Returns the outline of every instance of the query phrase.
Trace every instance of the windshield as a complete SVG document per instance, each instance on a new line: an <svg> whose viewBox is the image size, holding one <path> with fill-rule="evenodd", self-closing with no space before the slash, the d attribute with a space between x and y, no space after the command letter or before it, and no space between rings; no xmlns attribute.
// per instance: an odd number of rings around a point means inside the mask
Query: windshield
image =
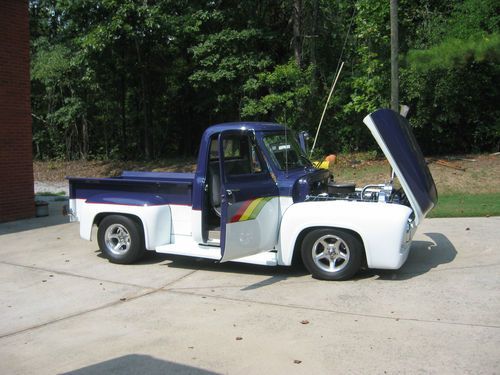
<svg viewBox="0 0 500 375"><path fill-rule="evenodd" d="M312 164L304 154L297 141L293 132L288 132L287 134L283 133L277 133L264 136L264 143L275 164L277 165L280 170L290 169L311 166Z"/></svg>

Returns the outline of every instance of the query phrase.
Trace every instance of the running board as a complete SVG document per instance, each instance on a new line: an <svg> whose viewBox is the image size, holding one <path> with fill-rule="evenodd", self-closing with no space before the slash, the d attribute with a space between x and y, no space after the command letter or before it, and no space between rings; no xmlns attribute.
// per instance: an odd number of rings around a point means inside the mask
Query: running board
<svg viewBox="0 0 500 375"><path fill-rule="evenodd" d="M175 236L174 243L167 244L158 246L155 248L156 252L169 254L180 255L203 258L219 260L221 259L221 251L220 247L211 246L199 244L193 240L191 236Z"/></svg>
<svg viewBox="0 0 500 375"><path fill-rule="evenodd" d="M269 252L265 252L245 257L231 260L233 262L247 263L260 265L271 266L275 266L278 264L277 259L277 253L273 251L267 251Z"/></svg>
<svg viewBox="0 0 500 375"><path fill-rule="evenodd" d="M193 240L191 236L174 236L174 243L167 244L156 247L156 252L170 254L187 256L201 258L220 260L222 256L220 247L211 246L209 245L199 244ZM230 261L235 262L246 263L270 266L274 266L278 264L276 251L268 251L236 259Z"/></svg>

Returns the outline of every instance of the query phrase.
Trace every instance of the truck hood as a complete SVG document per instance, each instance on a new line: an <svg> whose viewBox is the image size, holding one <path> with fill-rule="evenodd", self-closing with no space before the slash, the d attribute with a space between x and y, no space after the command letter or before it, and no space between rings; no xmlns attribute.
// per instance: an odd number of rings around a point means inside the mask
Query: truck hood
<svg viewBox="0 0 500 375"><path fill-rule="evenodd" d="M407 120L396 112L388 109L380 109L366 116L363 121L369 129L396 173L402 186L415 213L415 218L417 225L437 203L437 192L435 184L426 162L413 134Z"/></svg>

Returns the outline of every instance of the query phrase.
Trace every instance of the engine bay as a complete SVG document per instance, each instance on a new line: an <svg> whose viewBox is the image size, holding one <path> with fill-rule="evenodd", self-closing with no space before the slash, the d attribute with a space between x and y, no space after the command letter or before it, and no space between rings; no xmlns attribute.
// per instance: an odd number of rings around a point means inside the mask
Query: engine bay
<svg viewBox="0 0 500 375"><path fill-rule="evenodd" d="M399 185L397 178L393 175L390 181L382 184L370 184L366 185L361 188L357 188L355 183L341 183L336 181L332 175L327 181L319 181L310 183L309 192L305 197L305 201L318 201L341 200L368 202L376 202L397 204L401 204L410 207L410 204L403 189Z"/></svg>

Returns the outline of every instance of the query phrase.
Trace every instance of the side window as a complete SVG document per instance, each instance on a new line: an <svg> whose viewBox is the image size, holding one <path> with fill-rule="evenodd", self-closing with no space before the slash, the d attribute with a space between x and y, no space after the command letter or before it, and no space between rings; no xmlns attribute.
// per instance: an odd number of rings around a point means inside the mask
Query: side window
<svg viewBox="0 0 500 375"><path fill-rule="evenodd" d="M223 140L224 162L224 169L226 176L260 173L263 172L262 163L257 148L246 134L240 135L238 134L229 136Z"/></svg>
<svg viewBox="0 0 500 375"><path fill-rule="evenodd" d="M226 160L229 159L240 159L245 157L244 152L242 154L241 146L242 148L242 138L234 136L236 137L226 138L225 138L223 142L224 142L223 148L224 152L224 157Z"/></svg>
<svg viewBox="0 0 500 375"><path fill-rule="evenodd" d="M259 173L263 172L262 166L256 146L253 144L251 144L251 165L252 173Z"/></svg>
<svg viewBox="0 0 500 375"><path fill-rule="evenodd" d="M210 144L209 157L210 161L216 161L219 159L218 142L217 138L216 137L212 137Z"/></svg>

